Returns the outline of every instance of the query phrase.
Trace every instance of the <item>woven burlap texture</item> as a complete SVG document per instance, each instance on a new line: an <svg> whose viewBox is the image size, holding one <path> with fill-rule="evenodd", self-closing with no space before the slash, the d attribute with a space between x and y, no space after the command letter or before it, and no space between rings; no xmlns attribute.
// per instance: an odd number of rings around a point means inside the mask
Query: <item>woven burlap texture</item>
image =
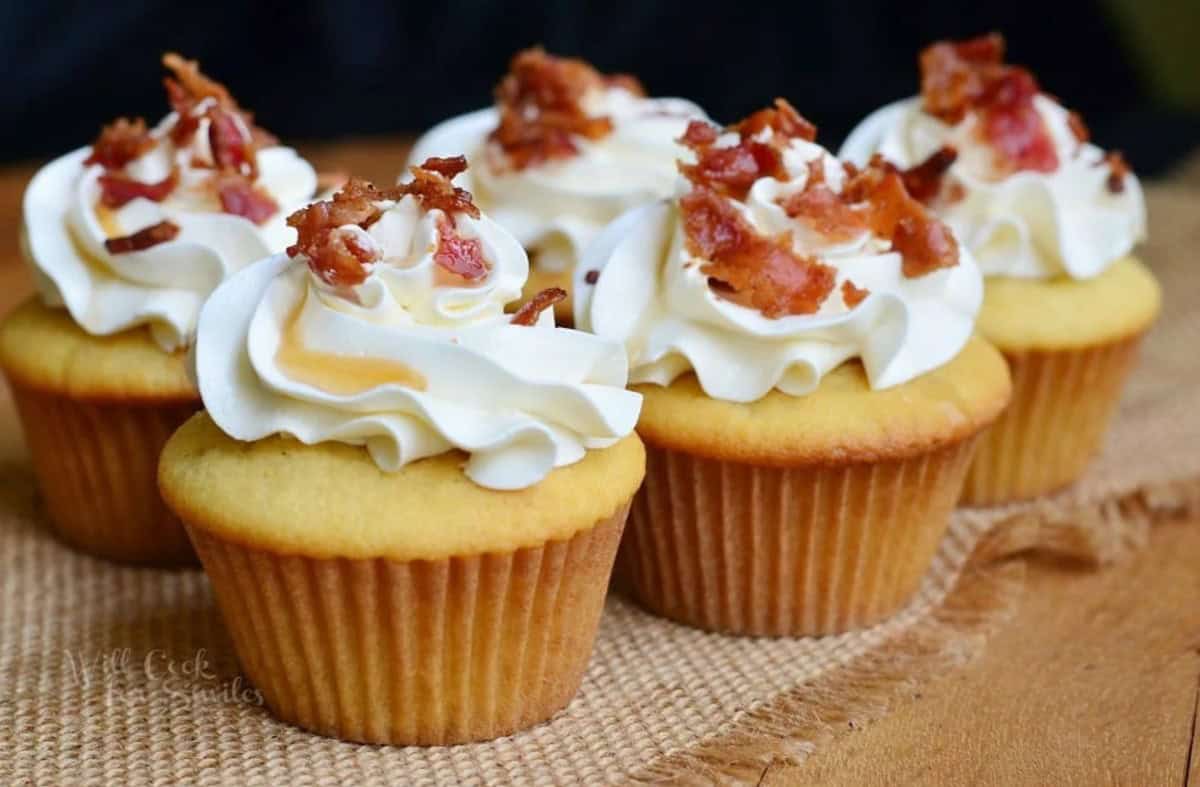
<svg viewBox="0 0 1200 787"><path fill-rule="evenodd" d="M708 634L651 617L616 595L608 601L591 665L576 701L549 723L500 741L447 748L393 748L348 744L312 735L272 719L240 675L203 573L122 568L72 552L47 535L28 468L9 465L0 484L0 783L55 784L483 784L592 784L638 780L703 781L755 775L771 760L801 761L830 737L885 714L892 697L973 657L1012 610L1021 589L1023 564L1007 557L1030 548L1049 549L1101 564L1141 544L1152 519L1198 507L1200 420L1195 411L1200 372L1200 315L1188 312L1200 299L1200 278L1191 275L1190 249L1200 248L1200 194L1176 185L1151 188L1152 240L1144 254L1165 284L1166 313L1146 344L1105 450L1082 482L1050 499L997 510L960 510L918 598L898 617L865 632L819 639L740 639Z"/></svg>

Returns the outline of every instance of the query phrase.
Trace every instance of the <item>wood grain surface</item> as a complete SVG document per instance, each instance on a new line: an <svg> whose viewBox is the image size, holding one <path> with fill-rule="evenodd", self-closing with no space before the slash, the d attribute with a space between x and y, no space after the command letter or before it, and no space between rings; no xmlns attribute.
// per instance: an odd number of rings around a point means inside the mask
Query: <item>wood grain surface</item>
<svg viewBox="0 0 1200 787"><path fill-rule="evenodd" d="M1025 597L1014 621L990 642L982 659L913 695L883 720L834 740L802 767L772 766L763 773L761 783L811 785L1188 785L1200 785L1200 732L1196 723L1200 697L1200 521L1163 524L1154 531L1149 548L1122 564L1098 572L1067 564L1033 561ZM30 293L32 283L16 255L21 194L34 166L0 168L0 314ZM341 170L388 183L401 171L408 145L396 140L353 140L301 148L322 171ZM7 389L0 384L0 468L25 463L25 451Z"/></svg>

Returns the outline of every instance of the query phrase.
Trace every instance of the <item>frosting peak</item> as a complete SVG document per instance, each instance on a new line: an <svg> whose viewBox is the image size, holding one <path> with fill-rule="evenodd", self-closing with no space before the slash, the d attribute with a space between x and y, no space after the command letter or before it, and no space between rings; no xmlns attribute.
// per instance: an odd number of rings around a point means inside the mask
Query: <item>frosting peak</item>
<svg viewBox="0 0 1200 787"><path fill-rule="evenodd" d="M680 164L686 179L677 197L626 213L598 237L576 273L576 325L625 343L631 359L631 381L667 384L691 368L708 396L735 401L755 401L773 388L798 396L813 390L825 373L850 358L861 357L874 388L896 385L951 360L969 338L982 295L980 275L969 255L961 252L950 233L906 192L904 174L879 162L863 170L844 166L813 141L816 130L783 101L725 131L694 121L682 139L695 153L695 161Z"/></svg>
<svg viewBox="0 0 1200 787"><path fill-rule="evenodd" d="M479 485L497 489L516 489L535 484L554 468L578 461L589 448L605 447L634 429L641 397L624 389L628 367L620 344L555 326L548 308L556 293L545 294L510 317L503 308L519 297L528 272L526 253L513 237L474 206L470 194L450 182L463 166L458 160L434 159L415 169L411 181L386 190L355 179L329 201L314 204L289 218L300 238L290 251L255 264L217 289L201 314L196 356L197 377L204 402L215 422L232 437L248 441L283 432L307 443L333 441L365 446L380 469L391 472L414 460L455 449L469 453L464 472Z"/></svg>
<svg viewBox="0 0 1200 787"><path fill-rule="evenodd" d="M1095 277L1145 236L1145 207L1139 183L1118 153L1106 153L1091 143L1081 118L1041 92L1029 71L1003 63L1004 40L996 34L962 42L938 42L921 53L921 97L895 103L873 113L851 133L840 155L861 164L877 153L898 167L919 167L941 154L943 165L921 197L974 253L985 274L1038 278L1066 275L1075 278Z"/></svg>
<svg viewBox="0 0 1200 787"><path fill-rule="evenodd" d="M496 89L496 106L444 121L417 141L409 163L465 152L472 168L456 181L473 192L481 208L512 232L532 256L535 265L555 272L573 267L589 242L603 227L627 209L672 194L678 176L674 160L684 153L677 143L689 120L705 116L692 102L669 98L647 98L635 78L603 75L581 60L553 57L538 49L519 53Z"/></svg>
<svg viewBox="0 0 1200 787"><path fill-rule="evenodd" d="M223 87L202 74L195 63L168 53L163 62L174 73L164 81L172 111L157 127L149 130L143 120L120 119L105 127L93 145L58 158L39 171L24 194L24 228L29 259L38 271L43 297L53 305L65 305L82 329L101 336L145 324L164 351L189 344L202 301L222 279L252 261L284 249L291 233L284 222L287 212L312 198L318 182L311 166L254 124Z"/></svg>

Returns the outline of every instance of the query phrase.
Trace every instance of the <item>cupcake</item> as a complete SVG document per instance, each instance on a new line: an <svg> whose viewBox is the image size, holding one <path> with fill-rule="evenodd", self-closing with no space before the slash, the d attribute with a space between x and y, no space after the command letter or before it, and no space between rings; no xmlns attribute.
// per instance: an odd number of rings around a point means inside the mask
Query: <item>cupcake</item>
<svg viewBox="0 0 1200 787"><path fill-rule="evenodd" d="M997 417L1009 398L1009 374L999 353L971 334L982 295L982 278L968 251L906 191L901 174L885 166L845 167L814 142L816 129L783 100L726 130L693 121L683 138L693 153L679 166L686 179L680 195L628 212L600 235L580 265L576 324L627 346L631 383L645 398L637 430L647 448L647 482L635 500L617 565L637 601L659 614L704 629L751 635L821 635L869 625L898 610L913 595L943 536L979 433Z"/></svg>
<svg viewBox="0 0 1200 787"><path fill-rule="evenodd" d="M1003 352L1012 370L1014 393L1012 406L983 439L965 486L964 503L995 504L1046 494L1077 479L1100 446L1140 341L1160 311L1160 289L1147 268L1129 254L1146 230L1145 205L1140 185L1119 152L1105 152L1091 143L1084 120L1041 91L1029 71L1004 63L1004 39L995 34L961 42L939 42L920 55L921 95L877 110L850 135L840 154L862 165L876 155L904 171L914 195L944 221L975 257L987 280L977 330Z"/></svg>
<svg viewBox="0 0 1200 787"><path fill-rule="evenodd" d="M169 53L162 61L171 73L164 81L171 113L154 128L124 117L104 127L94 143L50 162L37 173L24 194L23 250L35 273L39 293L0 322L0 364L12 388L50 521L62 539L90 553L124 561L164 563L195 562L183 527L163 507L154 482L159 452L169 434L201 406L183 362L203 300L224 278L251 262L284 249L295 236L285 217L313 197L317 182L313 167L257 126L224 87L201 74L196 64Z"/></svg>
<svg viewBox="0 0 1200 787"><path fill-rule="evenodd" d="M676 142L692 118L704 118L703 111L691 102L675 98L647 98L638 80L627 75L604 76L582 60L554 57L537 48L518 53L495 91L495 106L453 118L434 127L415 144L409 163L465 151L472 168L459 182L473 192L481 208L517 237L530 255L531 267L525 298L545 287L566 288L569 296L554 309L559 324L569 324L572 316L571 286L573 271L586 246L601 229L627 209L671 195L677 176L674 163L681 151Z"/></svg>
<svg viewBox="0 0 1200 787"><path fill-rule="evenodd" d="M628 506L644 475L644 450L634 431L641 397L626 389L627 365L621 344L554 325L551 305L565 293L549 289L508 315L503 307L520 297L529 269L521 243L478 210L467 193L450 182L467 164L459 157L426 160L407 183L383 191L353 180L338 194L291 216L300 240L285 253L260 261L219 287L201 312L195 356L197 380L207 411L192 418L166 443L158 479L166 502L183 520L209 577L240 662L276 716L315 732L348 740L400 744L446 744L502 736L547 719L570 701L587 665Z"/></svg>

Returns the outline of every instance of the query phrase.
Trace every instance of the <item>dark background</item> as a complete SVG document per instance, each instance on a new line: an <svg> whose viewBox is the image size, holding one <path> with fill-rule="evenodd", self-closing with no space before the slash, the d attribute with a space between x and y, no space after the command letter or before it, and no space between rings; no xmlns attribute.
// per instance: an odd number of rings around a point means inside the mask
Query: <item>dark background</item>
<svg viewBox="0 0 1200 787"><path fill-rule="evenodd" d="M1000 29L1009 38L1010 60L1032 67L1045 89L1084 114L1099 145L1124 150L1140 173L1158 173L1198 144L1200 120L1183 80L1200 81L1189 47L1200 48L1200 0L1041 0L894 2L819 0L775 4L734 0L678 2L488 2L484 0L235 2L222 0L196 5L157 0L139 3L8 2L0 13L0 159L45 158L91 141L101 124L118 115L142 115L152 122L166 113L158 57L167 48L199 60L207 73L224 82L263 125L288 141L418 132L444 117L483 105L514 50L539 42L555 53L580 55L604 70L638 74L653 95L680 95L696 100L717 120L731 121L783 94L821 128L821 139L832 148L869 109L916 91L916 52L929 41Z"/></svg>

